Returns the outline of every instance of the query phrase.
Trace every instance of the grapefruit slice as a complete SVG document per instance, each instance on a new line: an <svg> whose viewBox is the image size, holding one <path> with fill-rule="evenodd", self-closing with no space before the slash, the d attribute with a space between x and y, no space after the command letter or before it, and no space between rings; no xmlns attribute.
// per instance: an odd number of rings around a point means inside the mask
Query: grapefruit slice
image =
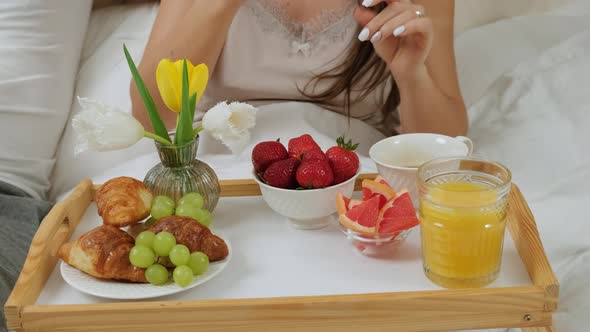
<svg viewBox="0 0 590 332"><path fill-rule="evenodd" d="M336 204L339 216L340 215L345 214L349 209L350 198L347 197L338 192L336 198Z"/></svg>
<svg viewBox="0 0 590 332"><path fill-rule="evenodd" d="M358 205L359 205L363 203L363 200L351 199L349 203L348 204L348 208L349 210Z"/></svg>
<svg viewBox="0 0 590 332"><path fill-rule="evenodd" d="M413 227L419 224L419 221L409 193L405 192L396 198L388 201L381 209L376 227L376 232L381 234L399 232Z"/></svg>
<svg viewBox="0 0 590 332"><path fill-rule="evenodd" d="M345 214L340 215L339 220L345 227L356 232L362 233L373 234L375 233L377 223L379 215L379 197L375 196L367 201L353 207Z"/></svg>
<svg viewBox="0 0 590 332"><path fill-rule="evenodd" d="M379 175L374 179L375 182L386 185L391 188L391 187L384 178Z"/></svg>
<svg viewBox="0 0 590 332"><path fill-rule="evenodd" d="M381 183L371 180L365 179L362 183L363 201L367 201L375 197L379 197L379 207L380 209L390 200L394 198L397 195L389 185Z"/></svg>

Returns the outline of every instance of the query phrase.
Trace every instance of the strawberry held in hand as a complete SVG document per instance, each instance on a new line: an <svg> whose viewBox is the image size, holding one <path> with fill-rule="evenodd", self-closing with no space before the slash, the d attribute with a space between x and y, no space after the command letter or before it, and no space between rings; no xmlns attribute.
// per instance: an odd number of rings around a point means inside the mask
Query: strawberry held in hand
<svg viewBox="0 0 590 332"><path fill-rule="evenodd" d="M304 153L310 150L322 150L319 146L309 134L305 134L299 137L291 139L288 144L288 150L289 156L294 158L301 159Z"/></svg>
<svg viewBox="0 0 590 332"><path fill-rule="evenodd" d="M289 154L283 145L279 140L273 141L262 142L256 145L252 151L252 162L256 173L259 174L264 172L269 166L275 162L289 158Z"/></svg>
<svg viewBox="0 0 590 332"><path fill-rule="evenodd" d="M266 183L271 186L284 189L293 189L297 188L296 173L301 163L299 159L293 158L289 158L289 159L277 161L272 164L268 167L264 173L263 178Z"/></svg>
<svg viewBox="0 0 590 332"><path fill-rule="evenodd" d="M360 162L358 156L354 151L358 146L358 144L352 144L352 141L345 142L343 137L339 137L337 140L338 145L331 148L325 153L329 161L334 174L334 184L339 184L353 177L358 171Z"/></svg>

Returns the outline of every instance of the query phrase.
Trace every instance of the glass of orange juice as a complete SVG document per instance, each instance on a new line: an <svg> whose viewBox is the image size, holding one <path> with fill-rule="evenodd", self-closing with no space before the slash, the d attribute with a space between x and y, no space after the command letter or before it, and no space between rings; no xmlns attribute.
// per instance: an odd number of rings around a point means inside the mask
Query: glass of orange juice
<svg viewBox="0 0 590 332"><path fill-rule="evenodd" d="M500 271L507 212L507 199L511 184L511 173L506 167L498 163L474 158L457 157L437 159L427 162L419 168L417 175L420 207L419 208L423 263L424 272L429 279L440 286L448 288L469 288L485 286L496 279Z"/></svg>

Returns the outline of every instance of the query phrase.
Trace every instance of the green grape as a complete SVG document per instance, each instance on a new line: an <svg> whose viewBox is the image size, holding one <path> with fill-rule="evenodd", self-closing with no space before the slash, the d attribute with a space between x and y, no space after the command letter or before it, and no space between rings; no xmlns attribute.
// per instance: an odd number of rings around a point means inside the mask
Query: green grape
<svg viewBox="0 0 590 332"><path fill-rule="evenodd" d="M165 231L159 233L154 237L153 244L153 248L155 252L158 256L164 257L168 256L170 251L176 244L176 240L174 236L170 233Z"/></svg>
<svg viewBox="0 0 590 332"><path fill-rule="evenodd" d="M185 265L183 265L175 268L173 272L173 279L175 283L182 287L186 287L187 286L191 283L193 278L193 274L192 269Z"/></svg>
<svg viewBox="0 0 590 332"><path fill-rule="evenodd" d="M209 211L191 206L192 205L181 205L177 208L176 215L181 216L189 217L197 221L203 225L207 227L211 224L211 215Z"/></svg>
<svg viewBox="0 0 590 332"><path fill-rule="evenodd" d="M149 248L145 246L139 245L135 245L131 250L129 255L129 259L132 264L137 267L142 268L146 268L153 264L155 260L155 255L153 251Z"/></svg>
<svg viewBox="0 0 590 332"><path fill-rule="evenodd" d="M195 217L199 212L201 209L189 204L189 205L183 204L185 205L179 205L176 210L176 215L179 216L189 217L195 219Z"/></svg>
<svg viewBox="0 0 590 332"><path fill-rule="evenodd" d="M201 209L194 219L195 219L204 226L209 227L212 221L212 217L210 212L208 210L202 209Z"/></svg>
<svg viewBox="0 0 590 332"><path fill-rule="evenodd" d="M157 264L153 264L146 269L145 273L145 277L150 284L157 285L161 285L165 284L168 280L169 276L168 271L163 265Z"/></svg>
<svg viewBox="0 0 590 332"><path fill-rule="evenodd" d="M150 226L156 222L157 220L153 217L151 217L147 219L144 223L144 227L146 227L146 228Z"/></svg>
<svg viewBox="0 0 590 332"><path fill-rule="evenodd" d="M191 255L190 257L190 252L188 248L184 245L180 244L176 244L170 251L169 256L171 262L176 266L187 265L189 262Z"/></svg>
<svg viewBox="0 0 590 332"><path fill-rule="evenodd" d="M194 192L186 194L179 200L178 205L180 206L185 205L189 205L193 206L197 208L202 208L204 204L204 200L202 196L198 193Z"/></svg>
<svg viewBox="0 0 590 332"><path fill-rule="evenodd" d="M202 252L195 252L190 255L190 259L188 265L191 269L192 270L194 275L199 275L205 273L208 269L209 263L209 259L207 255Z"/></svg>
<svg viewBox="0 0 590 332"><path fill-rule="evenodd" d="M157 220L161 219L161 218L173 215L175 206L174 201L170 198L166 196L156 196L152 202L151 211L151 215Z"/></svg>
<svg viewBox="0 0 590 332"><path fill-rule="evenodd" d="M136 245L140 245L153 249L153 241L155 237L154 233L150 231L143 231L136 237L135 242Z"/></svg>

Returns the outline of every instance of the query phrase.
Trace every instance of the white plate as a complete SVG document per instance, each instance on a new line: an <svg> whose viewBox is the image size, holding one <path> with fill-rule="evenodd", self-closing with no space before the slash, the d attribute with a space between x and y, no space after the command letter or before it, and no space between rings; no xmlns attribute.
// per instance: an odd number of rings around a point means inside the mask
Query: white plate
<svg viewBox="0 0 590 332"><path fill-rule="evenodd" d="M161 286L155 286L150 284L136 283L127 283L96 278L85 273L73 267L62 261L60 268L61 274L64 280L72 287L84 293L103 298L126 300L131 300L153 298L177 293L185 291L202 284L213 278L221 272L228 264L232 255L232 249L229 241L224 238L229 250L229 254L224 260L210 263L209 268L207 272L194 278L191 284L184 288L177 285L171 280L166 284Z"/></svg>

